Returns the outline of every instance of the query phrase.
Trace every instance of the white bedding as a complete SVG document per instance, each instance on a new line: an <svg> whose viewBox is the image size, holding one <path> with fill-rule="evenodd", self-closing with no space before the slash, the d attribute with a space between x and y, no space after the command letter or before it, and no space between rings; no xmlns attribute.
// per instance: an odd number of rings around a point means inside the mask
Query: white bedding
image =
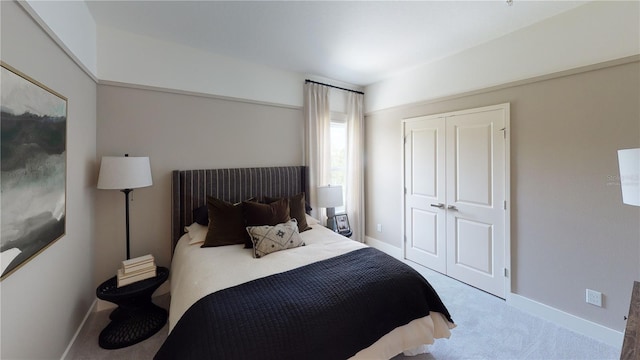
<svg viewBox="0 0 640 360"><path fill-rule="evenodd" d="M171 299L169 319L170 332L182 315L199 299L213 292L262 277L282 272L349 252L367 246L337 234L320 225L312 225L313 229L301 233L305 246L273 253L258 259L253 258L251 249L244 249L242 245L200 248L201 243L190 244L190 238L187 233L179 240L174 253L171 269ZM435 338L448 338L450 334L449 330L455 326L447 321L440 313L433 312L428 316L411 322L390 332L370 347L359 352L354 358L378 359L388 359L404 351L418 347L424 344L432 344Z"/></svg>

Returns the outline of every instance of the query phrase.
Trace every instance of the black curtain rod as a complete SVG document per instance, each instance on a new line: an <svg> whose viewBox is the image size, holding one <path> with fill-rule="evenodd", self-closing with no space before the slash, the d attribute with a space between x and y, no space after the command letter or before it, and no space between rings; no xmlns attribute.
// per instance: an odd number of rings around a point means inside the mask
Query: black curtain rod
<svg viewBox="0 0 640 360"><path fill-rule="evenodd" d="M305 83L312 83L326 86L334 88L341 90L352 92L364 95L364 92L359 91L345 88L340 87L332 85L319 82L307 79L306 78Z"/></svg>

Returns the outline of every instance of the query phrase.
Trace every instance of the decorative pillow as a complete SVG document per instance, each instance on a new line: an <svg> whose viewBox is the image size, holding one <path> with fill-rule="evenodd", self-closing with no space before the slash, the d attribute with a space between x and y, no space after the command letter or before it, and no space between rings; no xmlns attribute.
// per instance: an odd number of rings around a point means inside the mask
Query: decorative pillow
<svg viewBox="0 0 640 360"><path fill-rule="evenodd" d="M294 218L287 222L271 226L248 226L246 229L252 240L253 246L253 258L260 258L268 254L279 251L293 248L305 245L298 232L297 220Z"/></svg>
<svg viewBox="0 0 640 360"><path fill-rule="evenodd" d="M193 221L203 226L207 226L209 222L208 215L208 209L207 205L203 205L193 210Z"/></svg>
<svg viewBox="0 0 640 360"><path fill-rule="evenodd" d="M243 202L242 210L246 226L256 226L263 225L274 226L278 224L285 223L290 220L289 208L289 204L286 199L282 199L269 204L265 204L254 202ZM245 248L249 248L253 247L253 243L248 236L245 244Z"/></svg>
<svg viewBox="0 0 640 360"><path fill-rule="evenodd" d="M298 227L299 233L311 229L308 224L306 220L305 203L305 193L303 192L296 195L286 198L289 204L290 213L290 217L297 220ZM275 201L280 200L280 198L275 198L265 197L265 203L271 203Z"/></svg>
<svg viewBox="0 0 640 360"><path fill-rule="evenodd" d="M194 222L204 226L208 226L209 222L208 206L207 205L203 205L193 210L193 218ZM255 201L255 197L252 197L244 201ZM234 204L235 205L241 204L239 202Z"/></svg>
<svg viewBox="0 0 640 360"><path fill-rule="evenodd" d="M189 243L190 245L204 242L207 233L208 227L201 225L195 222L189 226L185 226L185 231L188 235L190 239Z"/></svg>
<svg viewBox="0 0 640 360"><path fill-rule="evenodd" d="M210 222L209 220L208 230L204 244L200 247L212 247L246 243L250 239L245 230L245 225L243 215L243 203L233 204L227 202L213 197L207 197L207 204Z"/></svg>

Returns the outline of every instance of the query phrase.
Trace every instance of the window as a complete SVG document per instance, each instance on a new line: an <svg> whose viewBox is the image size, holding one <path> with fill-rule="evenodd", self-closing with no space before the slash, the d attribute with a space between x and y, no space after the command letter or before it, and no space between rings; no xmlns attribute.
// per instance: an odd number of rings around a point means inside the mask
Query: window
<svg viewBox="0 0 640 360"><path fill-rule="evenodd" d="M342 185L343 191L343 203L346 190L347 151L347 127L345 114L339 113L332 113L332 117L330 129L330 144L331 162L330 185ZM345 205L335 208L336 213L345 213Z"/></svg>

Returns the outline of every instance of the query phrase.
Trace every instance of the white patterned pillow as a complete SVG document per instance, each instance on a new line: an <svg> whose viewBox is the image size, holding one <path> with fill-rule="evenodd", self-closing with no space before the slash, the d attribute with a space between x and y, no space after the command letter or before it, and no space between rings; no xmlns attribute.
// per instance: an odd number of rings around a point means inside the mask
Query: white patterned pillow
<svg viewBox="0 0 640 360"><path fill-rule="evenodd" d="M296 219L292 218L290 221L272 226L251 226L246 228L250 236L253 243L253 258L259 258L277 251L293 248L305 245L301 237L300 237Z"/></svg>

